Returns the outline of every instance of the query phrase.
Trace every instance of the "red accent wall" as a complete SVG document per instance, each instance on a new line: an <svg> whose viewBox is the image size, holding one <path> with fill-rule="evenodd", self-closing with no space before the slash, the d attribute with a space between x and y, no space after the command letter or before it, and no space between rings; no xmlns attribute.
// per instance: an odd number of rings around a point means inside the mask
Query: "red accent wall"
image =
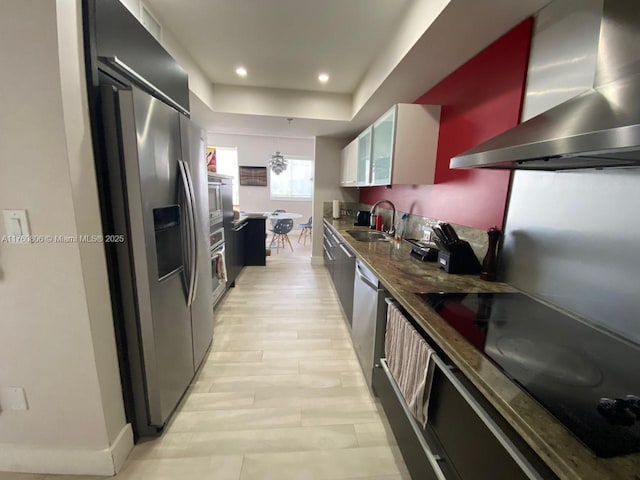
<svg viewBox="0 0 640 480"><path fill-rule="evenodd" d="M482 51L419 98L413 103L442 105L434 185L395 185L390 189L383 187L368 187L360 190L360 203L372 204L382 198L393 201L398 210L481 229L485 229L503 224L511 171L471 170L451 170L448 163L452 157L518 124L520 116L525 84L533 22L530 17Z"/></svg>

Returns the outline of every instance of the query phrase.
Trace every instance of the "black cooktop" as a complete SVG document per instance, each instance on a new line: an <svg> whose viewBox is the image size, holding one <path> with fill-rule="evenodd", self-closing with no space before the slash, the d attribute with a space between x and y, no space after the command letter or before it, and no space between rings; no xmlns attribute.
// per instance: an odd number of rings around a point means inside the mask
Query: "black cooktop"
<svg viewBox="0 0 640 480"><path fill-rule="evenodd" d="M419 293L420 297L473 345L540 403L598 456L610 457L640 452L640 347L600 328L561 312L520 293Z"/></svg>

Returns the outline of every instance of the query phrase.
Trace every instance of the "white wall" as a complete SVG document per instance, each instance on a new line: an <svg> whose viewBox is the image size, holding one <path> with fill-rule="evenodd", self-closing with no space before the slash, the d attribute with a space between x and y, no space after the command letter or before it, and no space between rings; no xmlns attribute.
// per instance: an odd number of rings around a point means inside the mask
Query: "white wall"
<svg viewBox="0 0 640 480"><path fill-rule="evenodd" d="M312 263L320 264L323 260L322 243L322 228L318 228L322 223L324 202L330 202L336 199L346 202L357 202L359 193L356 188L343 188L339 187L341 172L341 151L347 144L349 140L326 137L315 137L315 161L313 212L314 222L312 256Z"/></svg>
<svg viewBox="0 0 640 480"><path fill-rule="evenodd" d="M0 471L112 475L121 464L132 446L131 428L125 422L118 368L103 246L99 244L52 243L4 244L0 249L0 386L22 386L26 390L29 406L27 411L4 410L0 415ZM0 50L4 65L0 93L3 103L0 122L0 208L28 209L31 234L45 235L101 234L101 229L82 62L80 0L2 0L0 20Z"/></svg>
<svg viewBox="0 0 640 480"><path fill-rule="evenodd" d="M268 166L268 159L278 150L284 155L314 159L314 143L313 139L227 134L218 134L209 132L207 137L209 146L226 147L236 147L238 151L238 166ZM284 209L290 212L301 213L302 217L298 223L305 223L312 214L312 201L292 201L270 200L270 187L244 186L239 186L240 209L249 212L261 212L272 211L276 209Z"/></svg>

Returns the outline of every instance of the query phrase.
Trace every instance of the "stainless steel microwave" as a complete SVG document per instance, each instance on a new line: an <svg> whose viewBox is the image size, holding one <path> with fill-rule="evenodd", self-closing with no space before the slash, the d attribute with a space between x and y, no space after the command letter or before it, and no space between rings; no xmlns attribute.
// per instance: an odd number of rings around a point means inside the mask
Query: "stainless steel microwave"
<svg viewBox="0 0 640 480"><path fill-rule="evenodd" d="M208 182L209 204L209 215L210 225L212 226L223 222L223 216L222 193L221 189L223 182L210 176Z"/></svg>

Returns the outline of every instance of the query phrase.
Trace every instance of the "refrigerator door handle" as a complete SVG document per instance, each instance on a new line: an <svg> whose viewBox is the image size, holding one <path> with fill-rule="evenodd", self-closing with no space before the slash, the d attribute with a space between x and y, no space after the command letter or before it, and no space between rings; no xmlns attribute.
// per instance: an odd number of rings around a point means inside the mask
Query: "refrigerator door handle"
<svg viewBox="0 0 640 480"><path fill-rule="evenodd" d="M197 292L197 286L199 273L198 250L199 247L198 242L198 237L196 212L197 210L195 200L196 196L193 181L188 163L183 161L187 180L191 191L191 217L193 237L192 245L193 247L193 255L191 256L192 262L191 268L193 283L192 294L189 303L190 306L195 300Z"/></svg>
<svg viewBox="0 0 640 480"><path fill-rule="evenodd" d="M193 266L194 250L193 246L195 234L193 220L193 207L192 192L187 175L186 166L185 162L182 160L178 160L180 175L186 199L187 217L187 230L188 234L187 257L190 261L189 276L187 298L187 305L191 306L193 298L194 283L195 272Z"/></svg>

